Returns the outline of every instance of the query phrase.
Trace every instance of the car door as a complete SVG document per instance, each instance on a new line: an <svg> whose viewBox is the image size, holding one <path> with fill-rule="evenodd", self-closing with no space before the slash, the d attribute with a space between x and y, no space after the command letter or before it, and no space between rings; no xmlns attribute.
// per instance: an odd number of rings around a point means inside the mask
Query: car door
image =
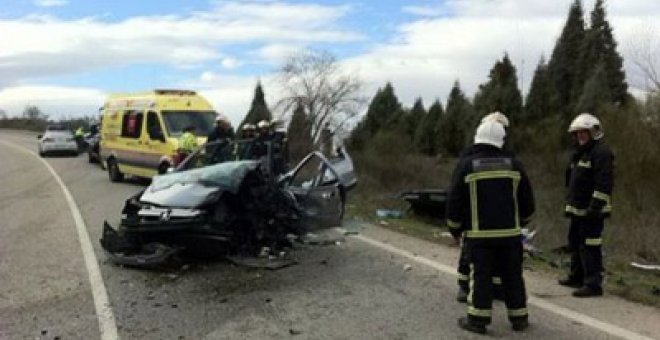
<svg viewBox="0 0 660 340"><path fill-rule="evenodd" d="M309 155L296 167L292 173L288 183L288 190L294 194L299 204L303 210L303 225L310 230L333 227L340 225L343 209L343 199L339 188L340 182L336 173L331 169L327 160L317 153L314 153Z"/></svg>
<svg viewBox="0 0 660 340"><path fill-rule="evenodd" d="M145 142L146 154L146 158L149 168L153 169L157 169L163 173L163 169L160 169L162 157L167 154L167 149L166 138L159 117L156 112L152 111L147 112L146 127ZM169 167L172 164L168 164Z"/></svg>

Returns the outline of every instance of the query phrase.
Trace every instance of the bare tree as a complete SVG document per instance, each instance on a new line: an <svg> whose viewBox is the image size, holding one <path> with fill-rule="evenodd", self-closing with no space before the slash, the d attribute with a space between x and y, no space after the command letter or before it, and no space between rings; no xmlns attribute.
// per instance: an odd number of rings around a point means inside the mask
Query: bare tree
<svg viewBox="0 0 660 340"><path fill-rule="evenodd" d="M277 108L285 112L289 112L299 104L303 106L311 124L312 141L319 145L323 129L328 127L334 134L343 128L345 122L356 116L366 103L366 99L361 96L362 82L354 75L344 73L335 56L326 51L304 50L289 58L279 69L279 81L283 89L283 98L278 101Z"/></svg>
<svg viewBox="0 0 660 340"><path fill-rule="evenodd" d="M649 94L660 95L660 40L657 36L657 30L651 26L648 26L644 29L640 30L640 34L636 34L636 38L629 45L630 60L635 67L641 80L638 86L648 92Z"/></svg>

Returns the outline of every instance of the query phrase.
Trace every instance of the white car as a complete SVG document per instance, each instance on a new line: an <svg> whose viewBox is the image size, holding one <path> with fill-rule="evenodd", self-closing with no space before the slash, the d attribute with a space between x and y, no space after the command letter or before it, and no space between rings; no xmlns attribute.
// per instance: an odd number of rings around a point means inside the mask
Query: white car
<svg viewBox="0 0 660 340"><path fill-rule="evenodd" d="M42 135L38 135L38 147L39 155L43 157L47 154L62 153L72 154L76 156L79 154L78 146L71 131L65 130L48 130Z"/></svg>

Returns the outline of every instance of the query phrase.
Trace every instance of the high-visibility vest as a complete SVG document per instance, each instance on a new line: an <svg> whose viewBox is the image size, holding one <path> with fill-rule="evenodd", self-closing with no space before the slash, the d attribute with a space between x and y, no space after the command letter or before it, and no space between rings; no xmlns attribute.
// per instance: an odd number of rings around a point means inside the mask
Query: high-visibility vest
<svg viewBox="0 0 660 340"><path fill-rule="evenodd" d="M192 152L196 147L197 149L197 141L195 135L190 132L184 132L179 139L179 149L181 149L188 153Z"/></svg>

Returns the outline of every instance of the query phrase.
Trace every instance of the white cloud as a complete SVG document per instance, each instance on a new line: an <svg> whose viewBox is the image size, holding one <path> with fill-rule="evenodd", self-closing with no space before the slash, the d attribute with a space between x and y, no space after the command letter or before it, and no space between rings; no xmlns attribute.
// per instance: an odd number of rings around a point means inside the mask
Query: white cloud
<svg viewBox="0 0 660 340"><path fill-rule="evenodd" d="M409 13L414 12L422 17L414 21L400 25L397 33L389 42L378 44L367 53L345 61L347 66L360 72L368 82L369 88L373 91L387 81L392 82L400 99L407 105L411 105L417 96L422 96L427 106L436 98L446 99L454 80L460 79L462 88L471 96L479 84L485 82L490 68L506 51L518 69L520 84L527 90L537 63L542 54L548 58L565 22L569 7L573 0L556 1L478 0L465 1L451 0L435 7L412 8L408 6L401 9ZM629 59L629 52L626 47L648 22L660 22L660 2L651 0L613 0L608 2L608 17L619 45L619 52ZM587 18L593 4L593 0L585 2L584 7ZM627 62L626 71L630 80L634 72Z"/></svg>
<svg viewBox="0 0 660 340"><path fill-rule="evenodd" d="M68 4L68 0L36 0L34 1L35 5L42 7L57 7L64 6Z"/></svg>
<svg viewBox="0 0 660 340"><path fill-rule="evenodd" d="M225 68L228 69L234 69L239 67L244 64L243 63L237 59L229 57L222 59L221 65Z"/></svg>
<svg viewBox="0 0 660 340"><path fill-rule="evenodd" d="M106 94L96 89L75 87L51 86L18 86L0 90L0 106L11 115L20 115L26 105L36 105L45 113L54 118L68 116L94 115L98 114L98 109L102 104Z"/></svg>
<svg viewBox="0 0 660 340"><path fill-rule="evenodd" d="M298 52L305 47L301 45L291 44L268 44L258 50L257 55L264 63L268 63L274 65L279 64L291 56Z"/></svg>
<svg viewBox="0 0 660 340"><path fill-rule="evenodd" d="M230 1L219 3L209 12L196 12L184 15L148 16L133 17L117 22L112 22L97 18L86 18L74 20L65 20L49 16L29 16L17 19L0 19L0 34L3 38L3 45L0 51L0 87L17 84L24 80L63 74L71 74L115 66L142 63L158 63L189 67L216 60L222 64L221 58L233 57L222 52L227 45L255 43L304 44L316 42L346 42L361 39L359 34L336 27L336 21L347 14L351 7L344 6L328 6L308 4L293 4L278 2L248 2ZM236 62L226 62L226 66L237 66Z"/></svg>

